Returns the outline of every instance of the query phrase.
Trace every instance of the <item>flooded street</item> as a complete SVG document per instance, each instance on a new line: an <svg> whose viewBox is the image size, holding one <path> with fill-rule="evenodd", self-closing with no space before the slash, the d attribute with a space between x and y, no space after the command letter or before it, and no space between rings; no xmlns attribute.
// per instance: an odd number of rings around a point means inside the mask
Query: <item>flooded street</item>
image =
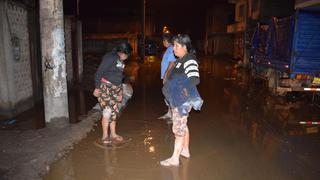
<svg viewBox="0 0 320 180"><path fill-rule="evenodd" d="M276 97L267 92L264 82L252 79L246 70L236 67L234 63L222 60L202 57L200 66L201 72L201 82L198 88L204 102L201 111L192 111L188 119L188 124L190 132L190 159L180 157L180 167L161 167L159 162L169 157L173 151L174 137L171 130L172 125L165 120L156 119L167 111L161 90L162 86L160 79L160 63L158 59L146 65L140 65L136 80L133 85L134 93L117 124L119 135L133 139L125 144L114 147L101 148L94 143L101 135L100 120L92 132L72 149L66 156L52 165L48 174L43 177L44 180L68 179L73 180L101 179L112 180L217 180L242 179L248 180L273 179L318 179L320 175L320 169L317 165L320 161L318 154L320 149L320 140L317 126L304 126L298 123L302 121L319 121L319 109L309 101L299 95L291 94L284 97ZM91 96L90 92L77 95L81 99L73 102L80 116L92 103L83 107L85 96Z"/></svg>

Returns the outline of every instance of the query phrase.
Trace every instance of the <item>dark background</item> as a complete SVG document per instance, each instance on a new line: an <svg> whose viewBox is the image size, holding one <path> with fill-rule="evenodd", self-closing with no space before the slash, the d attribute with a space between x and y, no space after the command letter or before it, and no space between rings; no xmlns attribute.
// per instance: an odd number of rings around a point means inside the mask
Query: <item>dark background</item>
<svg viewBox="0 0 320 180"><path fill-rule="evenodd" d="M190 34L194 39L202 39L205 33L206 8L218 3L227 4L228 0L157 0L146 0L146 16L152 16L155 22L156 34L161 34L164 25L168 26L173 34L182 33ZM142 22L142 11L143 5L142 0L79 0L79 13L80 19L95 18L99 18L103 19L110 18L141 18ZM64 10L66 15L76 14L76 0L64 1ZM230 12L230 17L231 17L234 12Z"/></svg>

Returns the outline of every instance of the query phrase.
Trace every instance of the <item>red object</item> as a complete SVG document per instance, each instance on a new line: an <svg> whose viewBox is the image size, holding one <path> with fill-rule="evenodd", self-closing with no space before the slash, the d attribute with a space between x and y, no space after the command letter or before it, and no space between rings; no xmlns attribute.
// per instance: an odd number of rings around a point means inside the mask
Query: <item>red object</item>
<svg viewBox="0 0 320 180"><path fill-rule="evenodd" d="M108 83L109 81L104 78L101 78L101 82L104 83Z"/></svg>

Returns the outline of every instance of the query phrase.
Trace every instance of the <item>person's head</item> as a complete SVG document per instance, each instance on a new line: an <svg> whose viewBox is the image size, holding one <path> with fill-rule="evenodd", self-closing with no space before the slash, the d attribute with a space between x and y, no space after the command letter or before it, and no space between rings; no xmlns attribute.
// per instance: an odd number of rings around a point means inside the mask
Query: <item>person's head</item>
<svg viewBox="0 0 320 180"><path fill-rule="evenodd" d="M166 33L162 35L163 44L166 48L169 47L169 46L172 42L172 35L168 33Z"/></svg>
<svg viewBox="0 0 320 180"><path fill-rule="evenodd" d="M118 44L116 48L116 51L121 61L122 59L122 61L125 60L131 55L132 49L131 45L127 42L122 42Z"/></svg>
<svg viewBox="0 0 320 180"><path fill-rule="evenodd" d="M195 51L192 46L190 37L186 34L179 34L173 38L173 42L174 46L173 48L174 52L175 55L180 58L184 56L185 54L190 53L195 53Z"/></svg>

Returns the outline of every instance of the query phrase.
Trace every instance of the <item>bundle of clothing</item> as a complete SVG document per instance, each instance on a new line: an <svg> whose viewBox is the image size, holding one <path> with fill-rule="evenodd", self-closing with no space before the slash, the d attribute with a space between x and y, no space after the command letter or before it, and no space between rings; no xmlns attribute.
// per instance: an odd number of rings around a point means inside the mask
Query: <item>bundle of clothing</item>
<svg viewBox="0 0 320 180"><path fill-rule="evenodd" d="M122 100L120 110L124 108L127 104L128 100L131 99L131 98L133 94L133 89L131 85L132 84L126 83L122 84L123 91L122 94Z"/></svg>
<svg viewBox="0 0 320 180"><path fill-rule="evenodd" d="M164 95L167 102L170 106L172 108L178 108L179 114L182 116L188 116L191 107L195 110L200 110L202 106L203 102L202 98L201 98L196 86L191 83L190 79L186 78L188 77L184 75L180 76L177 76L179 77L173 79L167 80L162 89Z"/></svg>

